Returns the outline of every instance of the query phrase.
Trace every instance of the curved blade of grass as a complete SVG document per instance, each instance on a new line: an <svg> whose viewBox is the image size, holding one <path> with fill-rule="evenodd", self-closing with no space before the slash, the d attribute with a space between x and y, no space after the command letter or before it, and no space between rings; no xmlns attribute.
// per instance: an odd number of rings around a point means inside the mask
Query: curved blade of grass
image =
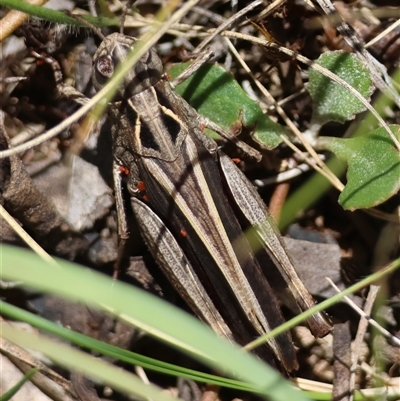
<svg viewBox="0 0 400 401"><path fill-rule="evenodd" d="M26 382L28 382L31 378L38 370L39 369L35 368L26 373L24 377L10 389L0 396L0 401L7 401L11 399L14 395L16 395Z"/></svg>
<svg viewBox="0 0 400 401"><path fill-rule="evenodd" d="M126 350L103 342L65 328L34 314L21 309L5 302L0 302L0 310L2 314L16 320L25 322L41 330L44 330L74 344L91 350L106 356L134 365L139 365L146 369L178 377L182 377L200 382L243 391L255 392L256 389L242 382L189 369L161 361Z"/></svg>
<svg viewBox="0 0 400 401"><path fill-rule="evenodd" d="M62 268L56 268L45 263L37 256L26 250L4 245L2 245L2 275L4 279L22 281L24 285L100 308L113 311L118 316L128 321L149 334L188 354L197 360L224 374L246 382L255 387L256 391L272 400L280 400L285 401L293 397L298 401L307 399L302 393L295 390L274 370L251 355L219 338L206 326L186 313L146 292L123 283L116 282L107 277L65 261L57 260Z"/></svg>
<svg viewBox="0 0 400 401"><path fill-rule="evenodd" d="M22 347L32 348L41 352L63 367L76 370L85 374L92 378L100 380L117 390L129 395L135 395L140 397L160 401L176 401L177 399L165 393L160 389L153 385L149 385L144 383L136 376L110 364L102 360L94 358L90 355L66 345L47 338L42 335L33 335L22 330L2 323L2 336L12 342Z"/></svg>
<svg viewBox="0 0 400 401"><path fill-rule="evenodd" d="M251 350L268 342L268 340L285 332L298 325L315 313L325 310L337 303L344 297L359 291L364 288L385 278L390 274L394 273L398 269L400 268L400 258L398 258L382 269L347 288L343 291L320 303L288 321L252 342L246 345L245 349Z"/></svg>
<svg viewBox="0 0 400 401"><path fill-rule="evenodd" d="M14 9L36 17L41 18L47 21L60 24L64 24L73 26L86 27L75 19L66 15L64 12L51 9L41 6L34 5L21 0L0 0L1 5L10 9ZM92 24L98 27L113 26L119 26L120 22L117 18L99 17L88 16L81 16Z"/></svg>
<svg viewBox="0 0 400 401"><path fill-rule="evenodd" d="M134 49L130 51L124 63L119 64L113 76L105 86L93 97L73 114L55 127L44 133L40 136L12 148L0 151L0 159L22 152L40 144L54 137L93 108L93 109L81 126L89 127L92 121L98 120L103 113L108 103L126 75L134 65L147 50L158 41L163 34L187 12L200 0L187 0L180 9L171 15L169 19L160 26L158 23L154 25L147 31L139 37ZM159 22L164 21L173 11L178 5L176 2L170 1L156 14L155 20Z"/></svg>

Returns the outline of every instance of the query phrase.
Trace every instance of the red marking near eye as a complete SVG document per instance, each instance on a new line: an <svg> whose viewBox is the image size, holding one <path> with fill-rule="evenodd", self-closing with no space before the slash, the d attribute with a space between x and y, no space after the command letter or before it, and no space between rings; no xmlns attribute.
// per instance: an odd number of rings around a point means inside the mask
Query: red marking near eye
<svg viewBox="0 0 400 401"><path fill-rule="evenodd" d="M119 171L122 173L120 174L129 175L130 171L126 166L121 165L120 167L119 165Z"/></svg>
<svg viewBox="0 0 400 401"><path fill-rule="evenodd" d="M205 130L205 126L206 125L202 124L200 126L201 131L204 131Z"/></svg>
<svg viewBox="0 0 400 401"><path fill-rule="evenodd" d="M232 160L235 164L239 164L241 161L241 159L239 158L232 158Z"/></svg>
<svg viewBox="0 0 400 401"><path fill-rule="evenodd" d="M138 190L141 192L145 191L146 187L145 189L145 185L143 181L139 181L137 185Z"/></svg>
<svg viewBox="0 0 400 401"><path fill-rule="evenodd" d="M37 66L40 66L44 64L45 62L45 60L41 59L37 59L36 62Z"/></svg>
<svg viewBox="0 0 400 401"><path fill-rule="evenodd" d="M165 76L168 81L170 81L172 78L173 77L169 74L166 74Z"/></svg>
<svg viewBox="0 0 400 401"><path fill-rule="evenodd" d="M180 231L180 235L185 238L186 236L187 238L187 231L182 228Z"/></svg>

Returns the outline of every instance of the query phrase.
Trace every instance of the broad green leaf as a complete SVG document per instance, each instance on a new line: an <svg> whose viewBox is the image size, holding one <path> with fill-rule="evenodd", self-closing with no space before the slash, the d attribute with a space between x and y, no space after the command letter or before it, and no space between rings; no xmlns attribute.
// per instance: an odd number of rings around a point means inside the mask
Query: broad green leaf
<svg viewBox="0 0 400 401"><path fill-rule="evenodd" d="M60 267L47 264L31 252L2 244L2 279L21 281L24 285L83 303L112 312L130 322L140 329L178 349L217 371L245 382L255 388L256 392L272 400L285 401L292 398L300 401L308 398L302 393L297 391L284 380L279 373L253 356L220 338L201 322L170 304L144 291L124 283L117 282L103 275L62 260L56 260Z"/></svg>
<svg viewBox="0 0 400 401"><path fill-rule="evenodd" d="M371 132L367 136L345 139L341 138L321 137L319 143L322 147L335 153L337 157L345 160L348 164L347 183L339 198L339 202L345 209L350 210L373 207L385 201L399 191L400 187L400 155L392 140L387 133L384 128L380 127ZM390 128L395 135L400 139L400 125L391 125Z"/></svg>
<svg viewBox="0 0 400 401"><path fill-rule="evenodd" d="M262 111L258 103L249 98L234 78L221 67L216 65L206 64L199 69L196 73L181 84L177 86L176 91L188 101L199 113L213 121L226 130L236 132L238 127L248 128L252 130L254 139L263 146L269 149L273 149L281 143L280 135L285 133L285 129L280 125L274 122L267 116ZM175 65L167 72L173 77L177 76L188 67L189 63Z"/></svg>
<svg viewBox="0 0 400 401"><path fill-rule="evenodd" d="M310 68L309 75L309 84L307 88L313 100L313 115L312 120L316 123L321 125L330 121L343 122L353 119L356 114L365 110L365 106L347 89L340 85L334 82L329 78ZM338 51L333 52L327 52L320 56L316 62L337 75L368 99L373 92L373 87L368 68L365 67L354 54L349 54Z"/></svg>

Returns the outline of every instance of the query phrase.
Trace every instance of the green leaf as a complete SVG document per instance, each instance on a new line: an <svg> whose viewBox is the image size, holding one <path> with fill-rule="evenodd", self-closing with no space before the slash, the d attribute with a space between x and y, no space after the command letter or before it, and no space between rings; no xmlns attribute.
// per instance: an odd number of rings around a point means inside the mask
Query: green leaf
<svg viewBox="0 0 400 401"><path fill-rule="evenodd" d="M39 369L38 368L34 368L25 374L23 378L10 389L0 396L0 401L7 401L11 399L14 395L16 395L26 382L28 382Z"/></svg>
<svg viewBox="0 0 400 401"><path fill-rule="evenodd" d="M199 70L184 82L176 87L176 91L193 107L201 114L213 121L227 131L236 131L238 126L253 130L253 138L263 146L269 149L273 149L281 143L280 135L285 133L285 129L280 125L274 122L267 116L262 111L258 103L249 98L234 78L221 67L215 65L207 64L202 66ZM175 65L167 72L174 78L187 68L189 63Z"/></svg>
<svg viewBox="0 0 400 401"><path fill-rule="evenodd" d="M399 191L400 187L400 155L392 140L384 128L380 127L363 137L349 138L350 139L321 137L319 143L322 147L335 153L337 157L346 160L348 164L347 183L339 198L339 202L344 209L351 210L373 207L385 201ZM400 125L391 125L390 128L395 135L400 139Z"/></svg>
<svg viewBox="0 0 400 401"><path fill-rule="evenodd" d="M309 84L307 88L313 100L313 115L312 120L317 124L321 125L330 121L343 122L353 119L356 114L365 110L365 106L347 89L340 85L334 82L329 78L310 68L309 75ZM326 68L337 75L349 84L367 99L371 96L374 88L369 71L359 60L354 54L349 54L338 51L333 52L326 52L318 58L317 63Z"/></svg>
<svg viewBox="0 0 400 401"><path fill-rule="evenodd" d="M201 322L170 304L144 291L124 283L118 282L98 273L58 259L59 267L45 263L31 252L2 244L2 279L21 281L27 286L80 302L114 313L154 337L165 342L217 371L245 382L255 388L256 392L271 400L284 401L291 398L300 401L308 399L304 394L296 390L284 380L278 372L248 353L220 338ZM65 355L61 353L57 357L59 361Z"/></svg>

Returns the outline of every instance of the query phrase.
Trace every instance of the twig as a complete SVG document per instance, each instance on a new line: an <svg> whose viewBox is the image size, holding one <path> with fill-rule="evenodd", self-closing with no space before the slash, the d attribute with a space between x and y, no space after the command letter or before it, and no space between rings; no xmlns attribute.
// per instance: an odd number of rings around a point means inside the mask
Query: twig
<svg viewBox="0 0 400 401"><path fill-rule="evenodd" d="M301 133L289 118L281 107L278 105L273 97L266 89L256 78L229 39L226 39L229 47L231 51L245 70L248 75L249 75L265 97L272 103L275 105L277 111L284 120L286 124L291 130L300 140L309 153L314 157L315 163L285 137L281 134L281 139L304 160L313 168L324 176L340 191L345 187L340 181L326 166L311 146L305 139Z"/></svg>
<svg viewBox="0 0 400 401"><path fill-rule="evenodd" d="M400 347L400 339L394 336L387 330L383 327L375 320L371 318L369 314L371 310L376 297L378 291L380 287L376 285L372 285L369 292L364 310L360 309L349 297L345 296L342 298L355 310L356 310L365 321L375 328L385 337L395 344ZM341 292L340 290L333 282L330 278L326 278L335 290L339 293Z"/></svg>

